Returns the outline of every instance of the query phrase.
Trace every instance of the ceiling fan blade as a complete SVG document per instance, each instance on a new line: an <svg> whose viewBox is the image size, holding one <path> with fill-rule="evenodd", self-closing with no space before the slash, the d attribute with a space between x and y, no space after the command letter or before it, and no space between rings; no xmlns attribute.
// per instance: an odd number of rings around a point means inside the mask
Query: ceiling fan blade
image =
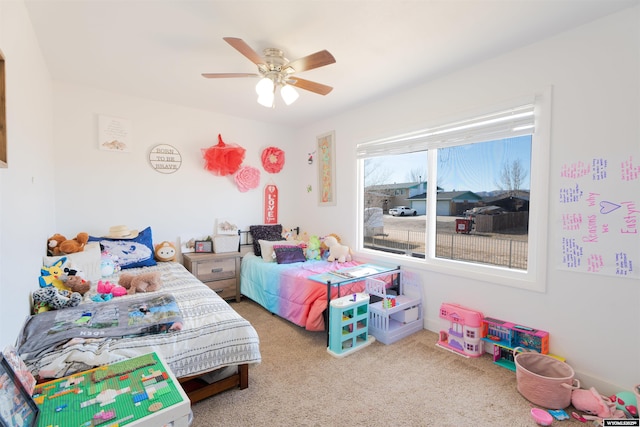
<svg viewBox="0 0 640 427"><path fill-rule="evenodd" d="M254 64L259 65L264 64L264 59L257 53L247 44L243 40L239 38L229 37L224 37L223 39L238 51L254 63Z"/></svg>
<svg viewBox="0 0 640 427"><path fill-rule="evenodd" d="M326 95L334 89L330 86L303 79L296 77L290 77L286 82L286 83L301 89L307 90L321 95Z"/></svg>
<svg viewBox="0 0 640 427"><path fill-rule="evenodd" d="M289 63L288 63L284 70L289 73L306 71L328 65L336 62L336 61L332 54L326 50L322 50L313 54L300 58Z"/></svg>
<svg viewBox="0 0 640 427"><path fill-rule="evenodd" d="M251 73L202 73L202 76L206 78L227 78L248 77L259 77L259 74Z"/></svg>

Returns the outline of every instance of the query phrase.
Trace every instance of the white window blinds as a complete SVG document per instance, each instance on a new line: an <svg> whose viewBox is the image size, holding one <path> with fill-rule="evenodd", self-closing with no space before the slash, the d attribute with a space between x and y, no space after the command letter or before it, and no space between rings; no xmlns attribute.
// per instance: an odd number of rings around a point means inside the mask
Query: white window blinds
<svg viewBox="0 0 640 427"><path fill-rule="evenodd" d="M356 150L357 158L366 158L392 154L399 154L457 145L496 140L512 137L533 134L535 127L534 102L525 104L448 123L403 134L358 144Z"/></svg>

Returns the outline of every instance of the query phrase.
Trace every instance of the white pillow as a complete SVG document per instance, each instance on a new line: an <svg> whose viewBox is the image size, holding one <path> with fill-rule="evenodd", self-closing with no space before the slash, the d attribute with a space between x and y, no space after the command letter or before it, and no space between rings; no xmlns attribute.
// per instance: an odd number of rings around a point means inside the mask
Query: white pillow
<svg viewBox="0 0 640 427"><path fill-rule="evenodd" d="M65 256L68 260L62 265L62 269L67 268L74 269L81 273L82 277L87 280L94 282L101 279L101 254L100 247L98 242L88 242L85 246L83 251L67 255L57 256L47 256L43 257L43 266L50 266Z"/></svg>
<svg viewBox="0 0 640 427"><path fill-rule="evenodd" d="M298 246L299 242L295 241L285 240L274 241L262 240L258 240L259 243L262 257L265 262L272 262L276 261L275 253L273 247L275 245Z"/></svg>

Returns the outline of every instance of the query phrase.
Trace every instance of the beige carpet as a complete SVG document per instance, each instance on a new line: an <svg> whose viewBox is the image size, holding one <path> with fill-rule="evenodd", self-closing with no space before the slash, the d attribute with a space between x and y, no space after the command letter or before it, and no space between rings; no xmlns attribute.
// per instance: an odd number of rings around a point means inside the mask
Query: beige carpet
<svg viewBox="0 0 640 427"><path fill-rule="evenodd" d="M435 346L437 334L423 330L391 345L376 342L343 358L335 358L326 352L326 336L322 333L309 332L271 314L256 304L245 299L240 303L232 303L233 307L256 327L261 341L262 364L249 367L249 389L231 390L195 404L193 427L226 426L373 426L537 426L529 414L532 405L517 392L515 373L493 364L489 355L476 359L467 359ZM554 420L553 426L587 425L572 419L565 421Z"/></svg>

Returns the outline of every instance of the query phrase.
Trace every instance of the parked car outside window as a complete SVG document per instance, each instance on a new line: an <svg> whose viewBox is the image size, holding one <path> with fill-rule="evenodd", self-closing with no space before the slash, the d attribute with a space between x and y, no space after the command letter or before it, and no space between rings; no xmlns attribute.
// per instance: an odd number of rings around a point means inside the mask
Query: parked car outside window
<svg viewBox="0 0 640 427"><path fill-rule="evenodd" d="M407 207L408 206L397 206L389 210L389 214L393 216L415 216L417 215L417 211L415 209Z"/></svg>

